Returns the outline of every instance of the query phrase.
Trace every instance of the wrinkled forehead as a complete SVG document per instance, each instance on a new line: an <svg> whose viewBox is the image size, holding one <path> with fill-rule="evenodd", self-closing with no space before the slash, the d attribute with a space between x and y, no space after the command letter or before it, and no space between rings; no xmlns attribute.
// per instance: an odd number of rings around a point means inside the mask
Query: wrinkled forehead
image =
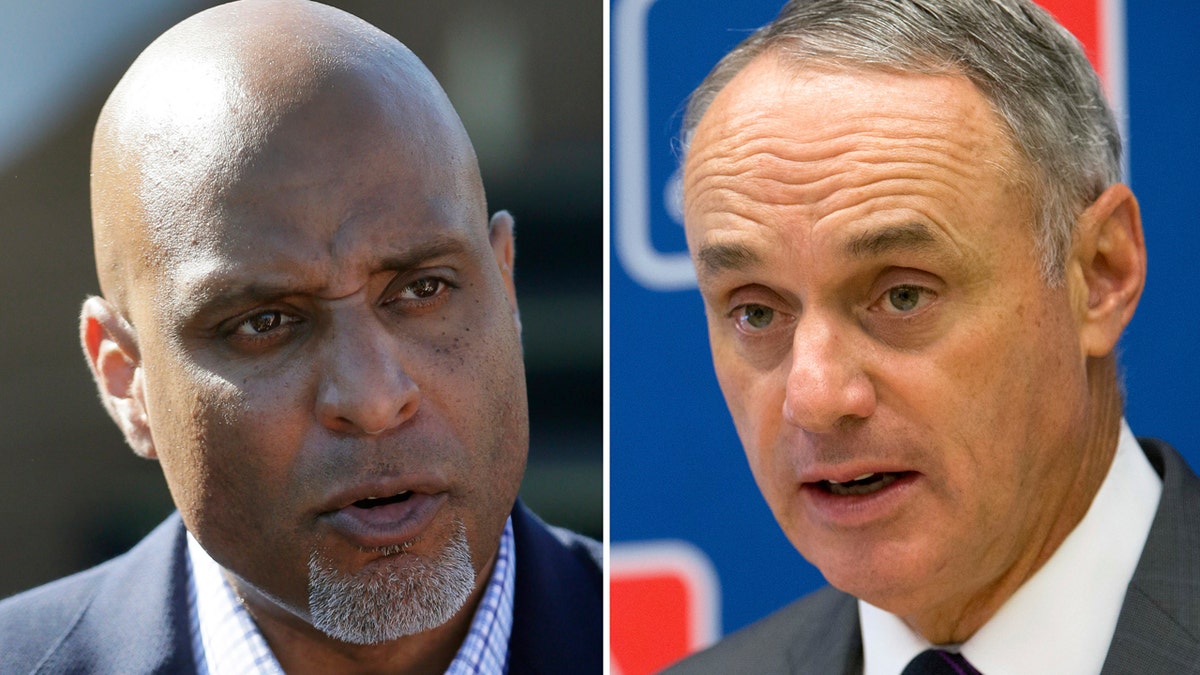
<svg viewBox="0 0 1200 675"><path fill-rule="evenodd" d="M695 128L683 163L685 212L697 207L697 199L726 194L726 188L749 188L761 181L771 195L763 198L769 202L783 186L762 178L777 168L795 185L808 185L822 195L848 186L830 177L839 172L867 175L872 171L885 171L902 161L937 165L950 156L966 160L1005 185L1025 191L1030 179L1028 167L1004 124L989 102L967 77L956 74L927 74L819 63L796 64L769 52L749 63L714 99Z"/></svg>
<svg viewBox="0 0 1200 675"><path fill-rule="evenodd" d="M979 142L992 144L1005 161L1017 161L1020 156L1010 130L992 102L965 74L950 69L923 71L810 58L796 58L778 51L769 51L755 57L716 94L690 136L685 166L695 146L731 141L731 137L782 118L789 119L786 137L801 143L819 139L848 126L863 122L886 126L891 120L898 127L927 123L944 134L976 137ZM931 87L930 82L941 82L941 86Z"/></svg>

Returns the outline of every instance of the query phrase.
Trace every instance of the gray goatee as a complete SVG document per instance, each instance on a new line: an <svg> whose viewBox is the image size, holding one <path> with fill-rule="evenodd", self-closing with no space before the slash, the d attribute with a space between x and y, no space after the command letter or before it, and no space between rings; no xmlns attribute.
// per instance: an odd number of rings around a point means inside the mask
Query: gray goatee
<svg viewBox="0 0 1200 675"><path fill-rule="evenodd" d="M346 573L335 569L331 561L314 551L309 561L309 607L313 626L336 640L359 645L378 644L429 630L447 623L463 606L474 588L475 578L464 524L459 521L450 540L437 558L431 561L406 552L403 546L381 551L392 559L355 574Z"/></svg>

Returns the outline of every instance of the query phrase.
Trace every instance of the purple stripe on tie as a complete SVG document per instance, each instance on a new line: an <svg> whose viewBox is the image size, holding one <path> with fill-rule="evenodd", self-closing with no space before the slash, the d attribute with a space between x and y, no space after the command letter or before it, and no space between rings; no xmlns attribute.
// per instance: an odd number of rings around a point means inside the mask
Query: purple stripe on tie
<svg viewBox="0 0 1200 675"><path fill-rule="evenodd" d="M935 653L959 675L982 675L962 654L947 652L940 650L934 650Z"/></svg>
<svg viewBox="0 0 1200 675"><path fill-rule="evenodd" d="M963 655L932 648L917 655L905 668L902 675L982 675Z"/></svg>
<svg viewBox="0 0 1200 675"><path fill-rule="evenodd" d="M959 663L947 653L939 650L937 653L947 664L951 666L958 675L971 675L960 667Z"/></svg>

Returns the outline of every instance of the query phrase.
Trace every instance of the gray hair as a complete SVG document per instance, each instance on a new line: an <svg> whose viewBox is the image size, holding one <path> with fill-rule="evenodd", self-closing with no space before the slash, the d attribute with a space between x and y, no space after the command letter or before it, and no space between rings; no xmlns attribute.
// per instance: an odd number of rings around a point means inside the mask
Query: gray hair
<svg viewBox="0 0 1200 675"><path fill-rule="evenodd" d="M1044 279L1053 284L1061 283L1076 217L1111 184L1120 181L1121 138L1097 77L1077 40L1042 9L1027 0L790 0L771 23L759 29L723 58L688 99L682 137L686 147L698 123L718 93L753 59L769 51L793 62L811 62L842 67L930 74L962 74L976 86L1005 124L1016 149L1031 165L1028 178L1040 227L1036 240Z"/></svg>

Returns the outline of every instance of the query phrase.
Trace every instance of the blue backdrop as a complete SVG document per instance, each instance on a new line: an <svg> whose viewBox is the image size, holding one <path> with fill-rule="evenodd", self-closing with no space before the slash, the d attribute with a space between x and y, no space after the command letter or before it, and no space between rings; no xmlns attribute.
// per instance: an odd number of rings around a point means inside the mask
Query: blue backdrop
<svg viewBox="0 0 1200 675"><path fill-rule="evenodd" d="M754 28L772 19L782 0L618 0L612 4L612 136L611 395L610 524L613 545L636 540L685 539L697 545L713 560L721 585L722 627L729 633L823 583L820 576L787 542L755 487L713 375L701 300L688 276L683 230L676 214L671 184L678 160L675 142L686 96L719 58ZM1193 467L1200 467L1200 426L1191 420L1197 401L1195 337L1200 331L1200 305L1192 295L1197 276L1194 267L1200 248L1200 211L1195 194L1200 183L1200 136L1197 87L1200 79L1200 7L1191 0L1131 2L1126 6L1129 178L1141 205L1150 259L1149 280L1141 304L1121 346L1127 391L1127 416L1136 434L1163 437L1183 452Z"/></svg>

